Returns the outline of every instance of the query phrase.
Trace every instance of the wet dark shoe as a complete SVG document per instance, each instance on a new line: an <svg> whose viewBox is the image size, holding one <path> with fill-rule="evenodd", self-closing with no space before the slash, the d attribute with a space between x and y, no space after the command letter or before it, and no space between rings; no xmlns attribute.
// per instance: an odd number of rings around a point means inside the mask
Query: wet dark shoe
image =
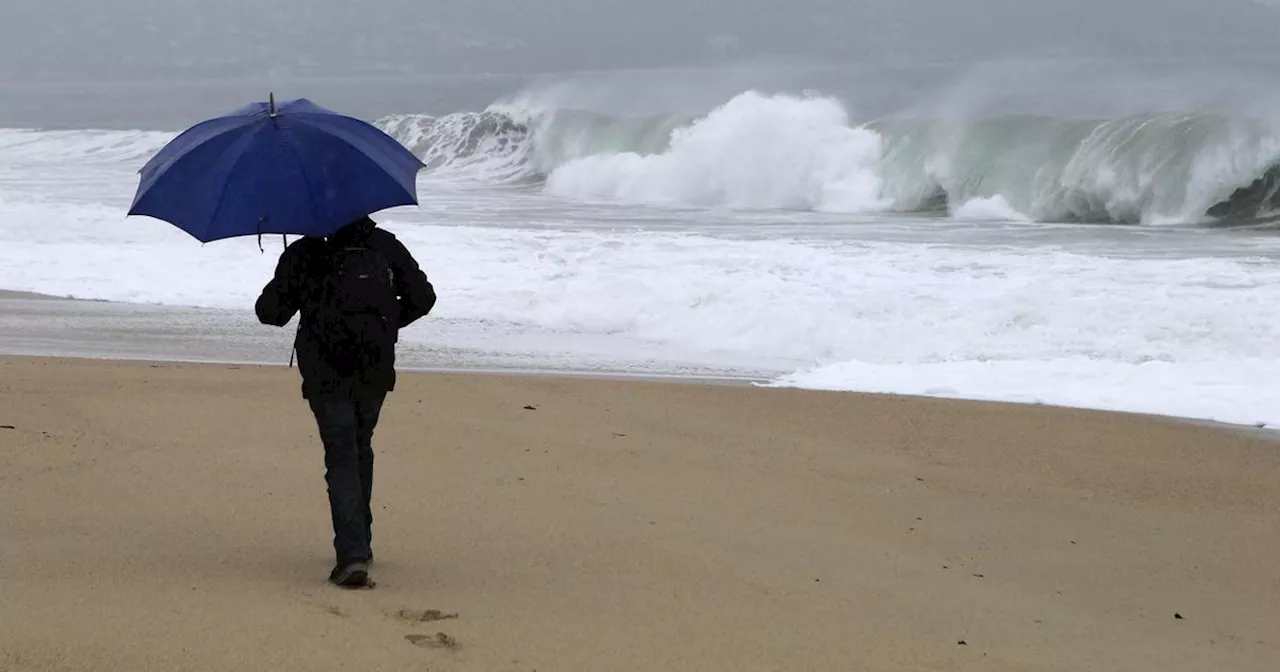
<svg viewBox="0 0 1280 672"><path fill-rule="evenodd" d="M368 564L363 561L353 561L335 566L329 578L330 582L342 587L351 588L363 587L369 585Z"/></svg>

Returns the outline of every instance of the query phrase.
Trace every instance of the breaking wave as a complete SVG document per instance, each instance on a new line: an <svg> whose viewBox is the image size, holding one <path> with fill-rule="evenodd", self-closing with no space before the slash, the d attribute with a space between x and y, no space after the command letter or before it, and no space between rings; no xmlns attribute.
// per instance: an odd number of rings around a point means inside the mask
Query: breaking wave
<svg viewBox="0 0 1280 672"><path fill-rule="evenodd" d="M1280 133L1266 121L1206 114L1159 113L1110 119L1077 120L1032 116L1002 116L968 119L891 118L861 122L852 119L841 102L829 97L802 97L746 92L704 115L614 116L572 109L539 110L511 105L443 116L404 115L382 118L377 124L424 158L431 178L506 184L537 184L560 197L681 206L812 210L830 212L904 212L949 214L958 218L1135 224L1250 223L1280 219Z"/></svg>

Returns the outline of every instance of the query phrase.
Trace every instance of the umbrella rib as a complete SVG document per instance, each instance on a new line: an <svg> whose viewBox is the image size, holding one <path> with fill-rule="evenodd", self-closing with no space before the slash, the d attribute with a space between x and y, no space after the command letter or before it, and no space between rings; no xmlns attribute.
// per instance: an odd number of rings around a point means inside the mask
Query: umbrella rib
<svg viewBox="0 0 1280 672"><path fill-rule="evenodd" d="M282 143L289 151L303 176L307 187L308 199L312 209L312 215L316 222L320 221L320 210L316 202L315 194L311 187L310 178L307 172L306 164L302 161L288 135L284 132L285 127L281 126L281 139Z"/></svg>
<svg viewBox="0 0 1280 672"><path fill-rule="evenodd" d="M236 131L254 121L252 119L244 120L223 117L208 120L200 123L184 131L171 141L170 145L184 141L198 135L202 130L226 123L227 127L219 130L198 142L188 142L172 153L166 153L167 147L158 152L139 169L139 174L146 172L158 160L164 161L168 166L176 163L208 141L219 136Z"/></svg>
<svg viewBox="0 0 1280 672"><path fill-rule="evenodd" d="M326 128L318 125L307 125L314 131L325 133L330 140L341 143L357 154L369 157L376 167L390 175L388 168L374 158L366 151L360 147L353 141L348 138L349 134L347 130L341 127L325 124ZM406 190L404 195L413 202L417 202L416 195L411 191ZM419 167L425 167L421 160L416 157ZM383 149L374 145L373 149L383 153ZM306 119L301 117L300 121L306 125ZM351 119L342 115L334 115L342 118ZM399 142L391 138L392 142ZM364 124L358 120L352 120Z"/></svg>
<svg viewBox="0 0 1280 672"><path fill-rule="evenodd" d="M247 154L247 150L251 143L245 142L240 148L240 154L232 163L227 173L227 179L223 182L222 189L213 212L211 214L206 230L206 235L210 232L220 213L227 198L227 192L230 186L231 180L231 176L236 173L236 169ZM255 137L262 132L265 127L259 127L249 138Z"/></svg>

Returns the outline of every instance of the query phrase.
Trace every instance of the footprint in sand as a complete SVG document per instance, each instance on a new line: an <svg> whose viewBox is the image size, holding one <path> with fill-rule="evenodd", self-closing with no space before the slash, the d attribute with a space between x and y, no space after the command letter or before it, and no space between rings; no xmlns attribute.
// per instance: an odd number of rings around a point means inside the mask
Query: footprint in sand
<svg viewBox="0 0 1280 672"><path fill-rule="evenodd" d="M422 610L402 609L397 613L397 617L402 620L410 622L431 622L445 620L458 619L458 613L447 613L434 609Z"/></svg>
<svg viewBox="0 0 1280 672"><path fill-rule="evenodd" d="M454 649L458 648L458 642L452 637L442 632L438 632L434 635L411 634L403 636L407 641L416 646L424 648L441 649Z"/></svg>

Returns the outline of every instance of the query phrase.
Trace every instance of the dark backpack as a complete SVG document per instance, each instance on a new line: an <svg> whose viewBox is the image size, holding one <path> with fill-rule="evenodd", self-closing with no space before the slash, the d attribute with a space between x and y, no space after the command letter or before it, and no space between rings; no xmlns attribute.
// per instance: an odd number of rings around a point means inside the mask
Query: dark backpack
<svg viewBox="0 0 1280 672"><path fill-rule="evenodd" d="M393 350L397 337L399 314L399 302L396 294L393 271L385 256L367 245L358 244L329 249L320 284L315 315L315 334L323 359L341 373L350 374L376 365Z"/></svg>

